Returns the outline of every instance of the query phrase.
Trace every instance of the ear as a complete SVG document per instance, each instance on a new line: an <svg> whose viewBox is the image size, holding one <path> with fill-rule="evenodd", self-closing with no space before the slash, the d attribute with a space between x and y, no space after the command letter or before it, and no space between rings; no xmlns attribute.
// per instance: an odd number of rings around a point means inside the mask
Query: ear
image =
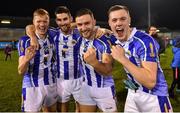
<svg viewBox="0 0 180 113"><path fill-rule="evenodd" d="M129 15L129 27L131 24L131 17Z"/></svg>
<svg viewBox="0 0 180 113"><path fill-rule="evenodd" d="M73 18L74 17L70 16L70 21L73 22Z"/></svg>
<svg viewBox="0 0 180 113"><path fill-rule="evenodd" d="M94 19L94 27L96 24L96 19Z"/></svg>
<svg viewBox="0 0 180 113"><path fill-rule="evenodd" d="M33 26L35 22L34 18L32 22L33 22Z"/></svg>

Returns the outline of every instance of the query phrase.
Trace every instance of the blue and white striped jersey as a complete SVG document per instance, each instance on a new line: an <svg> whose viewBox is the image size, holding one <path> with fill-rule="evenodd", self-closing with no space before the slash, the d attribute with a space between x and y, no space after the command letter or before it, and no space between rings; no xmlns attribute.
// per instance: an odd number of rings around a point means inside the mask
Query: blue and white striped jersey
<svg viewBox="0 0 180 113"><path fill-rule="evenodd" d="M143 86L135 80L131 74L125 69L128 77L130 79L134 82L138 84L140 86L139 89L145 92L147 92L156 95L163 96L167 96L168 94L168 87L165 79L164 76L162 69L161 69L159 60L158 55L158 50L157 45L158 43L151 37L147 34L140 31L136 30L136 28L133 28L133 30L129 38L126 42L121 42L115 38L116 37L112 35L110 39L110 40L113 45L119 45L123 47L124 48L126 57L134 64L139 67L141 67L141 62L144 61L157 62L158 66L157 75L157 82L155 86L152 90L148 90L147 88Z"/></svg>
<svg viewBox="0 0 180 113"><path fill-rule="evenodd" d="M46 38L44 39L45 40L41 39L37 36L39 44L40 44L40 49L36 51L36 53L33 59L30 62L27 71L24 76L23 81L23 88L30 87L37 87L41 84L48 85L54 83L56 83L56 77L54 69L54 62L55 64L54 56L55 58L54 49L55 51L54 43L50 35L51 34L47 34ZM30 46L30 39L28 36L25 36L21 37L18 44L18 48L19 56L24 56L26 48Z"/></svg>
<svg viewBox="0 0 180 113"><path fill-rule="evenodd" d="M93 47L96 49L96 54L97 58L99 61L100 63L102 60L102 54L105 53L110 53L110 47L108 41L107 43L107 38L104 36L101 37L97 39L92 40L88 40L83 38L82 43L80 49L80 54L81 62L83 73L84 76L85 74L85 81L89 86L98 87L107 87L112 86L114 85L114 81L111 75L107 76L104 76L95 71L93 67L85 62L83 59L83 55L87 50L88 48Z"/></svg>
<svg viewBox="0 0 180 113"><path fill-rule="evenodd" d="M56 29L57 34L54 38L55 45L56 49L57 65L57 77L66 80L71 80L76 79L80 77L79 66L79 54L80 46L82 39L80 36L80 34L77 29L73 29L70 35L64 35L61 31L60 29Z"/></svg>

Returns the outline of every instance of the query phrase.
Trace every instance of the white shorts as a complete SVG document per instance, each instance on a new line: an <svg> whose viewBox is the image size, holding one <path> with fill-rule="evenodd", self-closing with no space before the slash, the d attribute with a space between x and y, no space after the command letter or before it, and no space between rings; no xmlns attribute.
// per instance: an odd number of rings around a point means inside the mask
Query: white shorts
<svg viewBox="0 0 180 113"><path fill-rule="evenodd" d="M49 107L57 102L57 97L56 84L51 84L53 85L44 85L37 87L33 87L23 88L22 91L22 111L40 111L40 110L42 106Z"/></svg>
<svg viewBox="0 0 180 113"><path fill-rule="evenodd" d="M135 93L135 90L128 89L128 94L126 100L124 111L125 112L133 113L146 112L164 112L169 111L167 112L172 112L172 107L170 103L169 98L166 96L160 96L154 95L144 92L140 90L137 90Z"/></svg>
<svg viewBox="0 0 180 113"><path fill-rule="evenodd" d="M58 102L63 103L67 102L70 100L71 94L74 98L76 102L77 101L78 103L80 92L80 90L82 85L83 77L80 77L80 78L72 80L67 80L57 79L57 88L58 98Z"/></svg>
<svg viewBox="0 0 180 113"><path fill-rule="evenodd" d="M99 88L90 86L88 85L87 85L84 81L81 89L81 93L79 103L82 105L97 105L100 110L105 111L117 111L116 101L115 92L114 86L110 87Z"/></svg>

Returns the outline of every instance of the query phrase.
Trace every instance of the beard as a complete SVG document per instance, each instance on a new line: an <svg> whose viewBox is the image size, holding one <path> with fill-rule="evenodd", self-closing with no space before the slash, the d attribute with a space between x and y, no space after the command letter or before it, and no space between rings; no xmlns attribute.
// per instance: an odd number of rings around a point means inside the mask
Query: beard
<svg viewBox="0 0 180 113"><path fill-rule="evenodd" d="M70 28L70 26L68 25L64 25L60 27L61 31L66 33L69 32Z"/></svg>

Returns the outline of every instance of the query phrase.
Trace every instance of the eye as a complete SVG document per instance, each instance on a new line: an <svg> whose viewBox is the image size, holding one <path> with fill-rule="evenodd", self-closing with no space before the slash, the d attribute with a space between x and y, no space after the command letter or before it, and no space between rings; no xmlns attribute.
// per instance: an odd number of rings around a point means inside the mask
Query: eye
<svg viewBox="0 0 180 113"><path fill-rule="evenodd" d="M124 21L128 19L125 17L120 18L121 21Z"/></svg>
<svg viewBox="0 0 180 113"><path fill-rule="evenodd" d="M56 19L57 21L61 21L61 19Z"/></svg>
<svg viewBox="0 0 180 113"><path fill-rule="evenodd" d="M62 19L65 21L69 19L67 18Z"/></svg>
<svg viewBox="0 0 180 113"><path fill-rule="evenodd" d="M77 26L82 26L82 24L81 23L77 23Z"/></svg>
<svg viewBox="0 0 180 113"><path fill-rule="evenodd" d="M113 19L112 20L113 23L117 22L117 19L115 18Z"/></svg>
<svg viewBox="0 0 180 113"><path fill-rule="evenodd" d="M83 24L87 25L91 23L90 22L86 22Z"/></svg>

